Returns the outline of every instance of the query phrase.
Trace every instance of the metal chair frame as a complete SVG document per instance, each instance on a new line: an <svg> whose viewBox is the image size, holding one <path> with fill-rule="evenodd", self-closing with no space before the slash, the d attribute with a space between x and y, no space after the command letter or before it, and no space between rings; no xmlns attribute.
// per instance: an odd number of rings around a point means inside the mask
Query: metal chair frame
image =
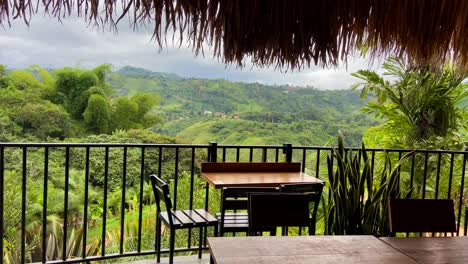
<svg viewBox="0 0 468 264"><path fill-rule="evenodd" d="M214 235L218 236L218 220L203 209L185 210L180 210L174 211L171 200L169 190L169 185L160 178L155 175L150 175L153 191L155 196L157 209L156 222L156 239L157 263L160 263L161 245L161 226L163 222L169 229L170 233L169 264L173 264L173 260L175 241L175 231L179 229L199 228L199 243L198 256L200 259L202 255L203 235L203 229L212 226L214 227ZM161 201L164 203L166 211L161 211Z"/></svg>

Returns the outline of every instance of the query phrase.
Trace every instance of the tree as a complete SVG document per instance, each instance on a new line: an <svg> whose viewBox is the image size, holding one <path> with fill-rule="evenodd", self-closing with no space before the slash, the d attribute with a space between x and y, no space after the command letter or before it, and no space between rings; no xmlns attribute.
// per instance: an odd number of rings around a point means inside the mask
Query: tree
<svg viewBox="0 0 468 264"><path fill-rule="evenodd" d="M382 125L371 131L382 131L378 137L378 142L383 142L384 147L415 147L419 146L444 147L444 146L434 146L434 142L448 143L440 138L451 138L463 125L463 109L459 107L459 103L468 95L467 90L468 84L461 83L466 76L457 73L453 66L446 66L442 72L435 72L427 68L413 68L406 66L403 60L391 57L383 66L385 76L391 76L388 80L380 76L374 71L360 70L352 75L365 82L355 84L353 88L362 87L361 97L365 98L369 92L377 96L377 101L370 101L364 109L368 113L372 113L386 121ZM457 139L451 139L452 143L456 143Z"/></svg>
<svg viewBox="0 0 468 264"><path fill-rule="evenodd" d="M48 138L48 137L64 139L70 135L70 120L69 115L62 107L49 102L48 100L43 102L33 103L29 103L20 108L16 114L14 121L22 127L24 133L29 133L43 140Z"/></svg>
<svg viewBox="0 0 468 264"><path fill-rule="evenodd" d="M99 80L95 73L91 71L87 71L69 68L66 68L56 71L56 84L57 102L63 104L64 108L70 113L73 118L79 120L83 118L82 114L86 107L86 103L88 99L84 94L88 89L99 84Z"/></svg>
<svg viewBox="0 0 468 264"><path fill-rule="evenodd" d="M365 112L374 114L385 121L379 126L370 128L365 135L364 140L379 147L420 149L424 148L437 149L460 149L464 147L462 136L459 132L467 125L464 121L464 109L460 106L460 102L467 97L467 84L462 82L466 75L457 73L453 65L448 65L441 71L434 72L429 68L414 68L407 66L401 59L391 58L383 65L385 75L391 77L387 79L372 71L360 70L352 75L364 81L364 83L357 83L354 87L362 87L361 97L365 97L369 93L376 95L378 101L372 101L364 108ZM438 167L436 159L416 153L412 161L413 167L412 172L403 167L402 174L409 177L404 177L401 184L409 186L414 184L415 196L422 194L424 184L431 186L435 184L432 180ZM443 156L441 163L449 162L448 157Z"/></svg>
<svg viewBox="0 0 468 264"><path fill-rule="evenodd" d="M110 115L108 100L104 97L98 94L92 94L89 99L86 110L84 111L83 115L85 123L89 130L92 132L100 134L108 133L109 129Z"/></svg>
<svg viewBox="0 0 468 264"><path fill-rule="evenodd" d="M138 113L138 104L127 97L118 97L112 104L112 114L111 112L112 129L113 131L121 129L126 130L133 128L137 128L138 124L135 121L136 117Z"/></svg>
<svg viewBox="0 0 468 264"><path fill-rule="evenodd" d="M108 75L112 70L112 66L109 64L102 64L92 69L92 72L97 76L98 80L98 86L107 94L111 94L113 90L111 86L108 84L106 79Z"/></svg>
<svg viewBox="0 0 468 264"><path fill-rule="evenodd" d="M151 110L152 110L154 106L158 105L160 101L160 97L159 95L140 93L138 93L131 97L131 101L135 102L138 106L137 114L134 118L135 122L139 123L143 128L147 128L153 126L158 123L162 121L160 117L154 114L151 114Z"/></svg>
<svg viewBox="0 0 468 264"><path fill-rule="evenodd" d="M6 67L4 65L0 64L0 88L6 88L7 86L6 71Z"/></svg>

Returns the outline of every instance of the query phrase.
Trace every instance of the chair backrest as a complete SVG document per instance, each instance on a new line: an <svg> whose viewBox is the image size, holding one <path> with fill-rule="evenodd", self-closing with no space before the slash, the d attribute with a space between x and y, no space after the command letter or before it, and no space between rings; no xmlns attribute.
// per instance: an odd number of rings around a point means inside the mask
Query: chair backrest
<svg viewBox="0 0 468 264"><path fill-rule="evenodd" d="M273 227L305 227L309 226L309 201L306 194L292 193L249 193L249 208L248 212L249 218L249 233L270 229Z"/></svg>
<svg viewBox="0 0 468 264"><path fill-rule="evenodd" d="M389 202L389 222L391 235L397 232L456 232L454 208L453 200L449 199L391 199Z"/></svg>
<svg viewBox="0 0 468 264"><path fill-rule="evenodd" d="M221 203L221 217L220 222L223 226L226 212L227 211L248 210L249 203L248 202L248 197L249 193L254 192L278 192L279 190L278 188L270 187L225 187L222 192Z"/></svg>
<svg viewBox="0 0 468 264"><path fill-rule="evenodd" d="M154 174L149 176L152 184L152 187L156 202L157 209L157 213L158 213L162 212L160 204L161 204L161 200L164 204L168 215L169 221L172 225L172 215L171 211L172 207L172 202L170 196L169 189L169 185L160 178Z"/></svg>
<svg viewBox="0 0 468 264"><path fill-rule="evenodd" d="M302 193L307 195L309 202L310 218L309 234L311 235L315 234L315 225L317 212L321 197L324 185L324 183L300 183L298 184L285 184L280 186L280 191L287 193ZM310 204L312 202L312 207Z"/></svg>
<svg viewBox="0 0 468 264"><path fill-rule="evenodd" d="M301 162L217 162L210 162L206 163L201 163L201 171L204 172L300 172L301 166Z"/></svg>

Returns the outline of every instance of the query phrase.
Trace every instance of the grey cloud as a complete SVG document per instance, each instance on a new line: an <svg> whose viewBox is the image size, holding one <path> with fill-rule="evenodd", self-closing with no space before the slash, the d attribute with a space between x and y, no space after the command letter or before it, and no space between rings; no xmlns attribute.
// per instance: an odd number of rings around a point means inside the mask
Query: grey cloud
<svg viewBox="0 0 468 264"><path fill-rule="evenodd" d="M117 68L127 65L146 68L155 71L175 73L185 77L212 78L228 79L232 81L255 82L270 84L310 85L320 89L348 89L356 80L349 74L358 69L370 67L376 69L375 65L370 65L365 59L359 58L350 60L347 68L329 69L323 69L315 66L299 71L280 71L272 67L261 68L255 67L246 59L246 66L241 69L233 65L224 65L219 59L213 58L212 52L208 46L205 47L205 57L200 55L195 57L191 49L184 43L180 49L177 45L168 44L161 52L152 39L152 30L151 25L147 28L140 27L138 31L134 32L126 21L119 27L118 34L88 25L83 19L75 18L64 19L60 24L55 19L44 16L35 16L29 28L22 23L14 22L11 28L0 29L0 63L12 68L23 68L33 64L37 64L52 68L71 66L92 67L104 63L111 63Z"/></svg>

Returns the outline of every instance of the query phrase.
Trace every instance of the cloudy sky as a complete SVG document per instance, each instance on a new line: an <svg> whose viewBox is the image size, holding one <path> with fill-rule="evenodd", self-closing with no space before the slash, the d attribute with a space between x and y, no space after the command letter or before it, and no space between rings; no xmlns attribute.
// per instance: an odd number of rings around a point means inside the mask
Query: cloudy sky
<svg viewBox="0 0 468 264"><path fill-rule="evenodd" d="M227 79L232 81L257 82L269 84L285 84L305 86L309 85L321 89L346 89L357 80L349 75L356 70L368 68L375 69L381 62L370 65L366 59L357 57L349 59L347 67L343 65L337 69L325 69L314 66L298 71L290 71L284 72L270 68L256 68L248 65L241 69L235 66L226 66L217 59L213 58L208 46L205 50L205 57L200 56L195 57L190 48L184 45L180 48L171 44L161 51L156 46L151 38L151 30L140 28L136 32L125 25L120 26L117 33L89 26L82 19L70 18L58 23L56 19L45 16L37 15L33 17L29 28L21 22L14 21L11 27L0 28L0 64L4 64L11 68L23 68L35 64L50 68L55 68L67 66L78 66L88 68L104 63L111 63L115 69L128 65L136 67L142 67L153 71L175 73L184 77L215 78Z"/></svg>

